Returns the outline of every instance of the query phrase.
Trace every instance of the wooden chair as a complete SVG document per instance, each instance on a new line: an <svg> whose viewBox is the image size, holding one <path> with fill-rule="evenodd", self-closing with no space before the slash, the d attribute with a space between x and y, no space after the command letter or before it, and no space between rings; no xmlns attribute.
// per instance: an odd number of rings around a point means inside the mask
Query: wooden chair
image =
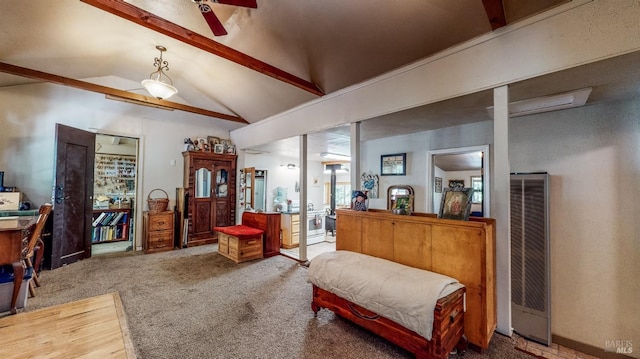
<svg viewBox="0 0 640 359"><path fill-rule="evenodd" d="M33 268L36 274L40 274L41 270L41 266L44 258L45 245L42 236L42 231L38 239L34 251L35 260L32 259ZM47 215L45 219L45 226L49 216L51 215L52 207L50 204L46 204L41 206L39 214L44 214L45 211ZM38 287L40 287L39 278L37 278L38 282L34 284Z"/></svg>
<svg viewBox="0 0 640 359"><path fill-rule="evenodd" d="M29 290L31 297L35 296L35 286L40 286L40 285L37 273L33 265L34 249L40 242L41 246L39 253L43 253L44 245L40 237L48 217L52 209L52 204L42 204L40 208L39 215L35 225L29 235L26 247L23 250L23 261L27 270L31 269L33 280L29 282Z"/></svg>

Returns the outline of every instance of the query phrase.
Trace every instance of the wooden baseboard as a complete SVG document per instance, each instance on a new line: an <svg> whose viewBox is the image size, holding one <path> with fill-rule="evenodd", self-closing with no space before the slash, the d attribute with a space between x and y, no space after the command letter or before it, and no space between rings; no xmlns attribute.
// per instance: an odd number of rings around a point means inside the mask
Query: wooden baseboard
<svg viewBox="0 0 640 359"><path fill-rule="evenodd" d="M635 359L627 355L620 354L613 352L606 351L602 348L597 347L587 344L579 342L556 335L552 333L552 342L559 345L576 350L583 353L598 357L604 359ZM610 349L615 350L615 347Z"/></svg>

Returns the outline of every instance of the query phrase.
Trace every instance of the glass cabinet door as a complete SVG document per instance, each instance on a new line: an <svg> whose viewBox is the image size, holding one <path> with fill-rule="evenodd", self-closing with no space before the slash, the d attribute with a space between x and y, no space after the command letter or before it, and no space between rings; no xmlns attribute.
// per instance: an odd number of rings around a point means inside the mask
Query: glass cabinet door
<svg viewBox="0 0 640 359"><path fill-rule="evenodd" d="M209 198L211 191L211 171L206 168L201 168L195 171L195 198Z"/></svg>
<svg viewBox="0 0 640 359"><path fill-rule="evenodd" d="M214 226L229 226L235 223L233 206L235 199L235 182L234 177L235 171L230 162L220 161L213 161L213 168L215 176L215 198L212 202L213 206L213 210Z"/></svg>
<svg viewBox="0 0 640 359"><path fill-rule="evenodd" d="M220 169L216 171L216 196L219 197L227 197L228 195L228 171L225 169Z"/></svg>

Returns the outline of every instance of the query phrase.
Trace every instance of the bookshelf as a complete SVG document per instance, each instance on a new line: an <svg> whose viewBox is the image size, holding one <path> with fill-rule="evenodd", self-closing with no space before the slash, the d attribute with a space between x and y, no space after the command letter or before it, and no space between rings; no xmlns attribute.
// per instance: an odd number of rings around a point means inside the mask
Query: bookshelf
<svg viewBox="0 0 640 359"><path fill-rule="evenodd" d="M130 202L135 199L136 177L136 156L126 155L104 154L96 153L95 157L94 182L94 199L104 195L109 198L111 203L119 201L126 202ZM109 203L105 201L103 202L96 202L93 209L109 209Z"/></svg>
<svg viewBox="0 0 640 359"><path fill-rule="evenodd" d="M92 244L123 241L128 241L131 216L131 208L122 208L120 209L97 209L93 210L92 235Z"/></svg>

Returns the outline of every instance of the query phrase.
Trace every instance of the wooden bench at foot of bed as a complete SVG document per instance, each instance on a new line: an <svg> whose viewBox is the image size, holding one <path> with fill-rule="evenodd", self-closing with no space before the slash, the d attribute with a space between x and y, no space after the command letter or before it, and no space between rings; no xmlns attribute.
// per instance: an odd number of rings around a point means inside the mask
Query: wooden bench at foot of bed
<svg viewBox="0 0 640 359"><path fill-rule="evenodd" d="M448 357L453 348L466 349L466 341L463 336L464 322L464 287L438 300L434 312L434 319L431 341L427 340L422 336L394 322L323 289L313 285L313 297L311 305L312 309L316 315L321 308L325 308L345 318L405 349L412 353L419 359L443 359Z"/></svg>

